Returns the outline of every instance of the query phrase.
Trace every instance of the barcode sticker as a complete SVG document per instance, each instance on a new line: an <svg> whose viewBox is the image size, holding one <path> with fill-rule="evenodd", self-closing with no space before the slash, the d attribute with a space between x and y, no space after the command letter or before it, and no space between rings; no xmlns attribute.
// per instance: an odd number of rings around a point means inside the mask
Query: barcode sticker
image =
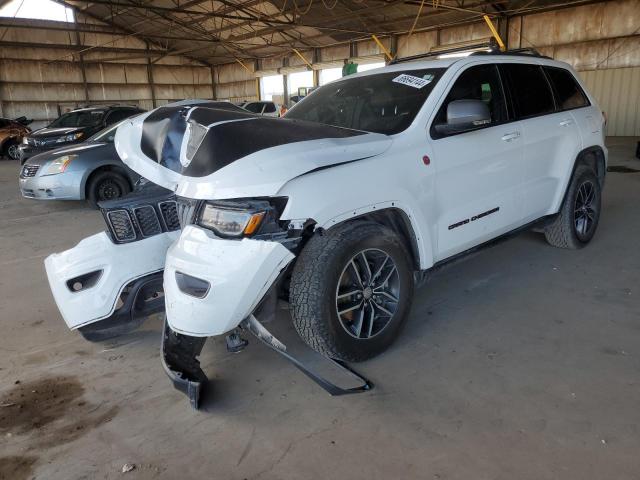
<svg viewBox="0 0 640 480"><path fill-rule="evenodd" d="M433 79L433 75L425 75L426 78L422 78L406 74L402 74L392 80L394 82L413 87L413 88L420 89L429 84Z"/></svg>

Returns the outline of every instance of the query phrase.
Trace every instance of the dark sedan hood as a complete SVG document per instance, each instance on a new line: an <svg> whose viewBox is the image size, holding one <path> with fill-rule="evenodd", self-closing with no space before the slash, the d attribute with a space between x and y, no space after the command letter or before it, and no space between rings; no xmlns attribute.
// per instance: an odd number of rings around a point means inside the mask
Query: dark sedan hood
<svg viewBox="0 0 640 480"><path fill-rule="evenodd" d="M29 137L36 138L44 138L57 137L70 134L79 132L83 132L94 127L72 127L52 128L46 127L41 129L34 131L29 134Z"/></svg>

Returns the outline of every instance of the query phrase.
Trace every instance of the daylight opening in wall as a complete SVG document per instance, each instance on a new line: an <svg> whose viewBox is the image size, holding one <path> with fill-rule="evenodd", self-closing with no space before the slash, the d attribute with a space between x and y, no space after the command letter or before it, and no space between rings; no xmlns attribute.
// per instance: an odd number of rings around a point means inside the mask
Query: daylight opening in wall
<svg viewBox="0 0 640 480"><path fill-rule="evenodd" d="M342 77L342 70L341 66L336 68L332 68L324 69L320 70L319 83L321 86L338 79Z"/></svg>
<svg viewBox="0 0 640 480"><path fill-rule="evenodd" d="M260 78L260 95L262 100L267 100L272 101L274 96L282 96L284 92L283 81L283 75L274 75L272 76L266 76Z"/></svg>
<svg viewBox="0 0 640 480"><path fill-rule="evenodd" d="M364 64L359 64L358 67L358 72L362 72L378 68L381 68L385 66L385 62L380 62L376 63Z"/></svg>
<svg viewBox="0 0 640 480"><path fill-rule="evenodd" d="M48 20L75 23L74 13L72 9L64 6L51 0L11 0L0 8L0 17L5 17Z"/></svg>
<svg viewBox="0 0 640 480"><path fill-rule="evenodd" d="M313 87L313 72L311 71L294 72L288 76L288 87L290 95L298 95L299 88L304 87L309 88Z"/></svg>

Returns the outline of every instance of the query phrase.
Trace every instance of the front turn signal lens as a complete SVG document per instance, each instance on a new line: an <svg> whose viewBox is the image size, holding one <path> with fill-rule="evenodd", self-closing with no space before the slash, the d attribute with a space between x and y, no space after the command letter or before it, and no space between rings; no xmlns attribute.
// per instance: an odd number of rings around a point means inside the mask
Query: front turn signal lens
<svg viewBox="0 0 640 480"><path fill-rule="evenodd" d="M244 235L251 235L255 233L258 229L261 223L263 218L264 218L265 212L259 212L252 215L244 230Z"/></svg>

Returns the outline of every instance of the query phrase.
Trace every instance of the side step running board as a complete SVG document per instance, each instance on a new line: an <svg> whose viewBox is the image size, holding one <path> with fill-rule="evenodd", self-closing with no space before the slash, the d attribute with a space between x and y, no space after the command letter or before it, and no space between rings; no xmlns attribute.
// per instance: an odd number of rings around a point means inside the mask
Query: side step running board
<svg viewBox="0 0 640 480"><path fill-rule="evenodd" d="M344 389L334 384L313 371L307 367L299 360L290 354L286 352L286 346L275 337L258 321L254 315L251 315L241 323L242 327L248 330L263 343L289 361L303 373L326 391L333 396L337 396L364 392L372 389L373 385L370 381L352 369L342 361L326 357L325 358L336 366L342 371L351 377L356 379L362 383L360 386Z"/></svg>

